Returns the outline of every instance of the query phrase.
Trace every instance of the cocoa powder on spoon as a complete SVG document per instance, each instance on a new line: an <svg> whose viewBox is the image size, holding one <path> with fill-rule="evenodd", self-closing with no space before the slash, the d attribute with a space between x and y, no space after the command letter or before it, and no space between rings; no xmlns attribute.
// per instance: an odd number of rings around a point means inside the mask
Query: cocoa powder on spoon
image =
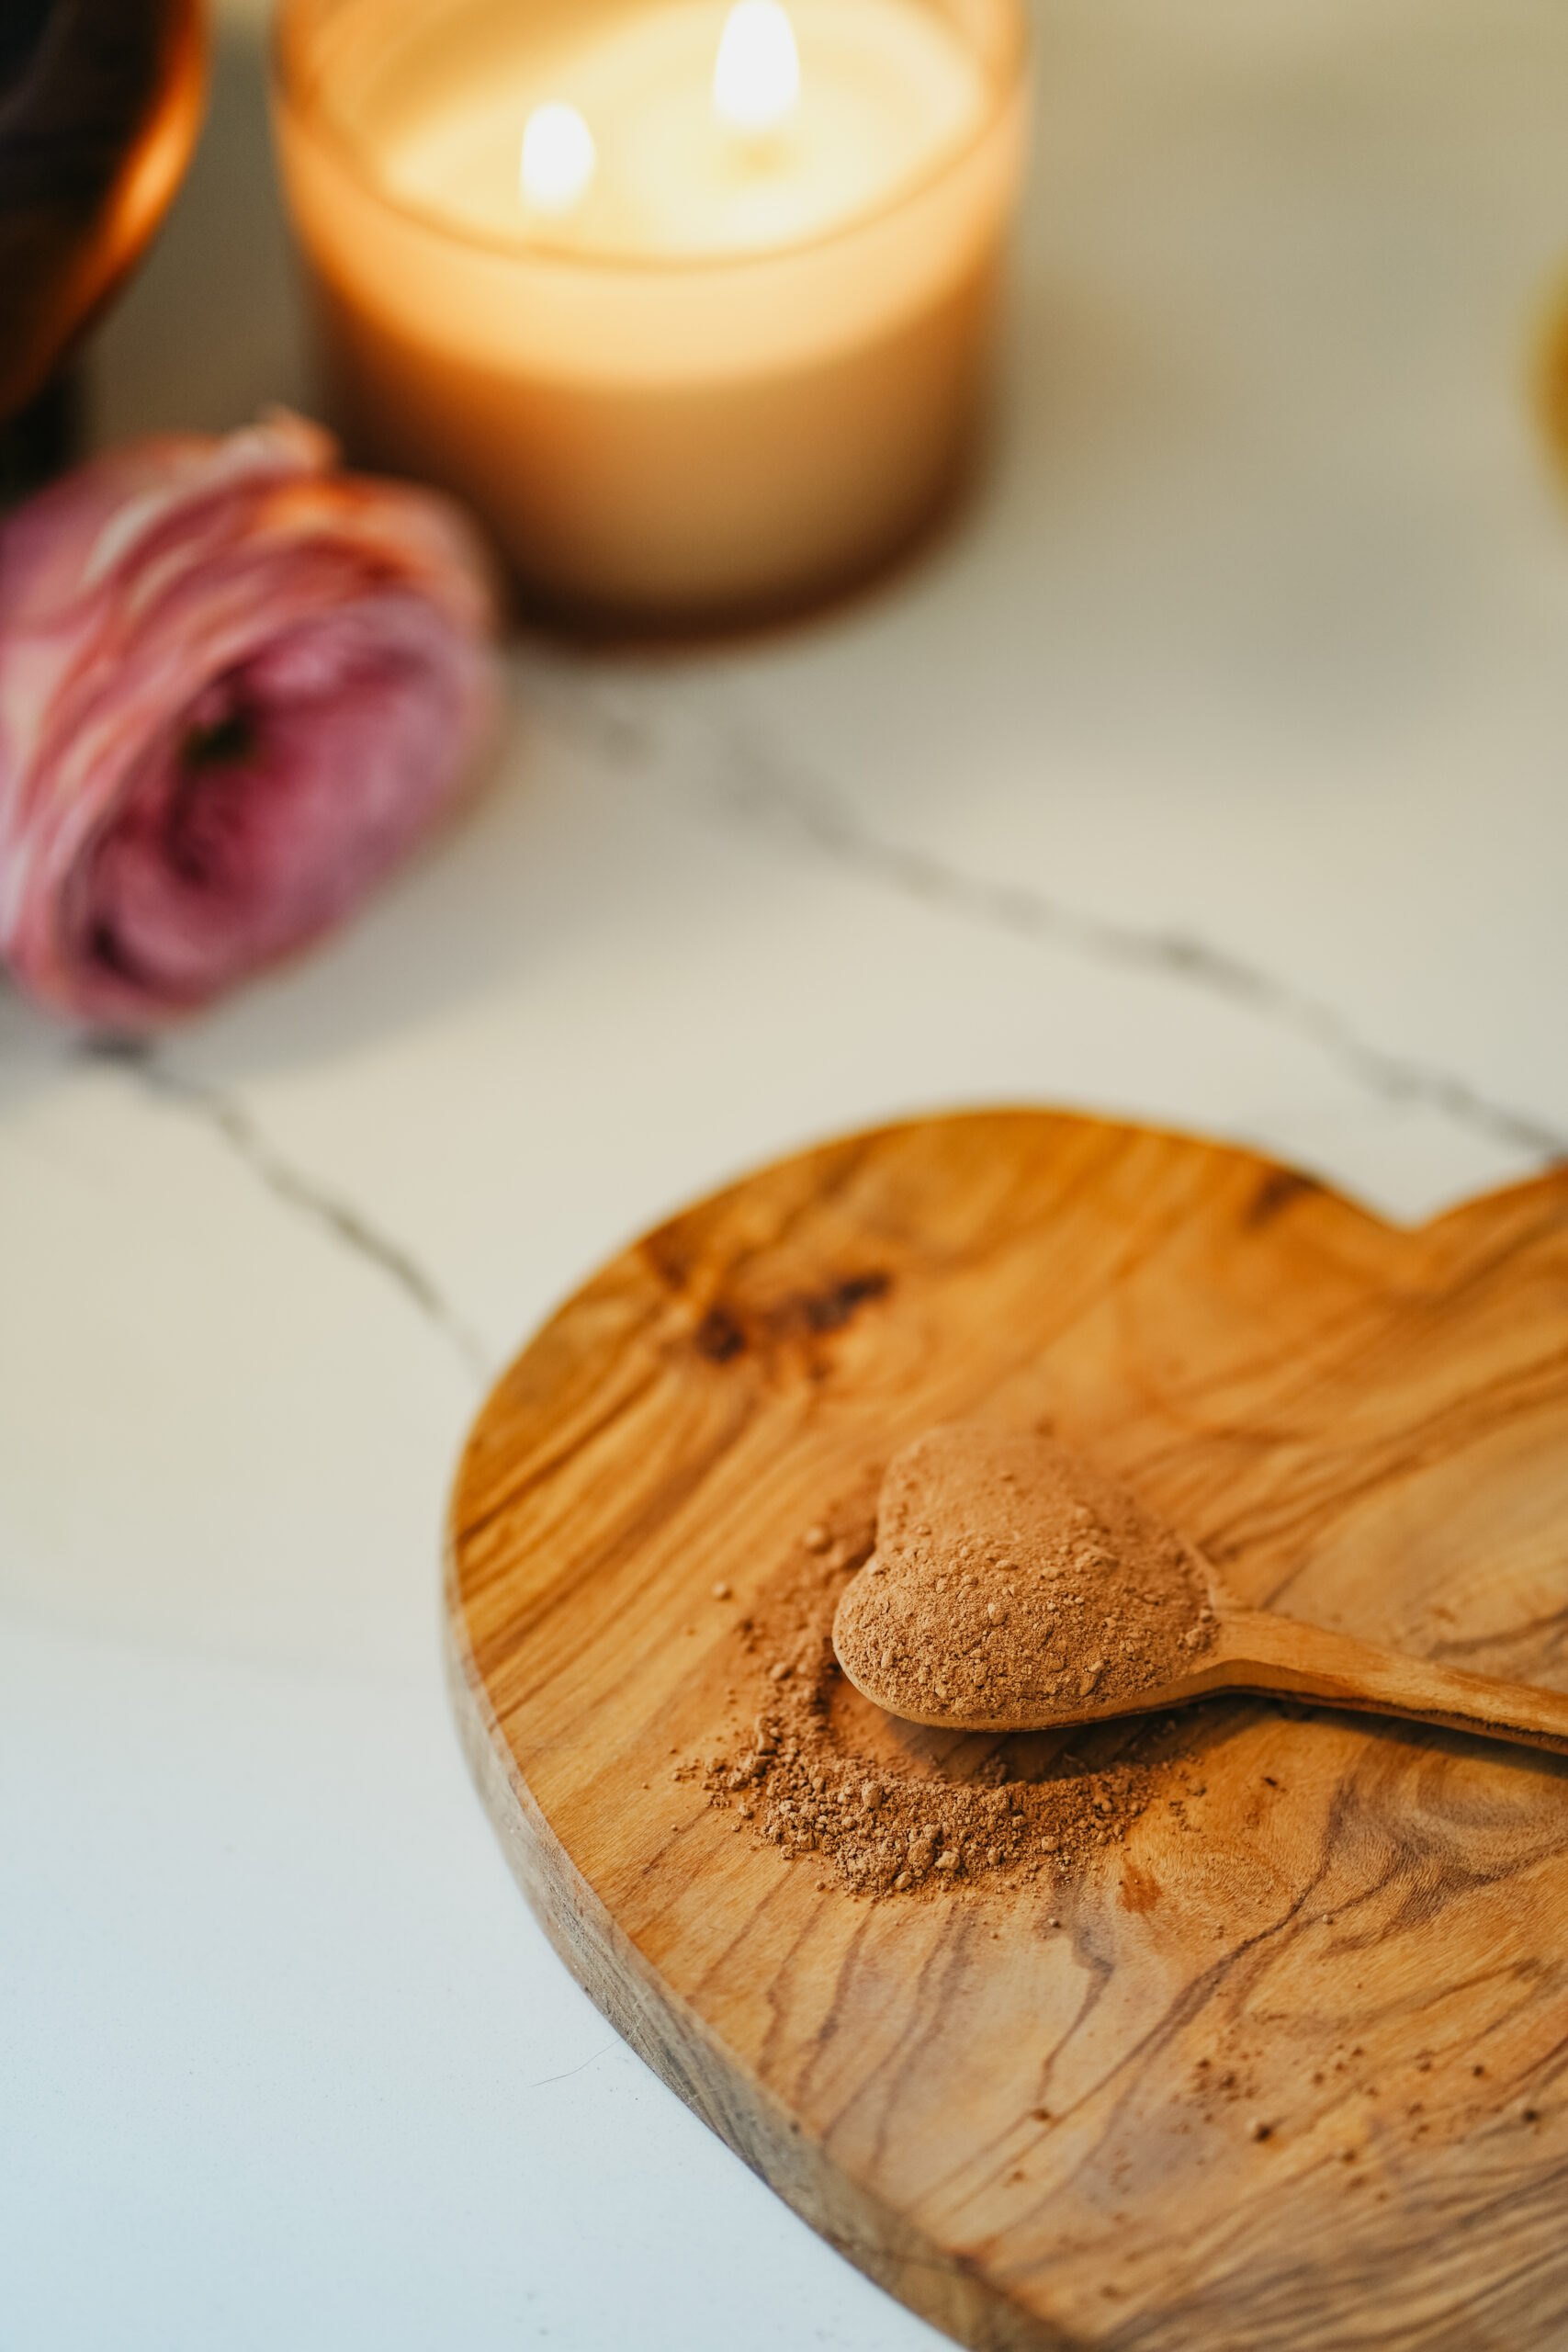
<svg viewBox="0 0 1568 2352"><path fill-rule="evenodd" d="M1071 1730L998 1736L907 1722L863 1699L843 1675L832 1645L832 1624L841 1595L874 1550L876 1504L885 1471L868 1465L864 1480L829 1498L747 1599L715 1586L713 1606L736 1611L729 1718L716 1748L675 1766L674 1780L700 1780L734 1833L857 1894L884 1899L977 1894L984 1886L1010 1898L1031 1890L1062 1907L1051 1928L1071 1926L1077 1881L1096 1862L1122 1848L1151 1804L1198 1805L1206 1796L1191 1723L1170 1717L1133 1716L1081 1735Z"/></svg>
<svg viewBox="0 0 1568 2352"><path fill-rule="evenodd" d="M954 1423L928 1431L893 1459L881 1489L875 1552L841 1597L833 1631L837 1653L851 1679L871 1685L892 1712L932 1724L950 1715L1007 1723L1043 1702L1072 1697L1111 1701L1175 1679L1199 1663L1216 1634L1202 1560L1126 1490L1051 1438Z"/></svg>

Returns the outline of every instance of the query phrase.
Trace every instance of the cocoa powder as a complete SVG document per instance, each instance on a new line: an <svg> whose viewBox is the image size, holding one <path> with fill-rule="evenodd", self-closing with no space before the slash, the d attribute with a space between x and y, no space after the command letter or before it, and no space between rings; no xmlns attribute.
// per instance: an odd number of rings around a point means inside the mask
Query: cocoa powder
<svg viewBox="0 0 1568 2352"><path fill-rule="evenodd" d="M887 1714L859 1693L841 1671L831 1642L834 1616L844 1590L871 1555L875 1539L874 1476L823 1510L789 1548L735 1628L734 1702L724 1749L686 1768L705 1781L711 1802L760 1846L868 1897L928 1899L972 1888L1022 1889L1068 1908L1076 1879L1122 1844L1139 1815L1165 1795L1193 1753L1190 1719L1132 1717L1087 1731L996 1735L921 1726Z"/></svg>
<svg viewBox="0 0 1568 2352"><path fill-rule="evenodd" d="M888 1710L926 1723L1036 1723L1082 1703L1132 1699L1190 1672L1212 1645L1216 1630L1201 1560L1128 1490L1050 1438L958 1423L930 1430L894 1459L882 1487L874 1553L840 1603L836 1628L838 1653L854 1680Z"/></svg>

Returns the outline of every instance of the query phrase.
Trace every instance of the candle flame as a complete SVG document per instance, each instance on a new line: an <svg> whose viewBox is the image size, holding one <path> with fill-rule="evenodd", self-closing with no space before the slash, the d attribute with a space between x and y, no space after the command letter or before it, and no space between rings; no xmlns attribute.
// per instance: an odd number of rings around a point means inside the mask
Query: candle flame
<svg viewBox="0 0 1568 2352"><path fill-rule="evenodd" d="M597 169L597 152L588 123L573 107L551 102L534 110L525 124L521 156L521 193L525 202L539 212L559 216L573 209L586 192Z"/></svg>
<svg viewBox="0 0 1568 2352"><path fill-rule="evenodd" d="M797 48L789 17L778 0L737 0L726 21L714 74L713 103L717 117L728 127L749 136L762 136L781 127L795 107L800 93L801 77Z"/></svg>

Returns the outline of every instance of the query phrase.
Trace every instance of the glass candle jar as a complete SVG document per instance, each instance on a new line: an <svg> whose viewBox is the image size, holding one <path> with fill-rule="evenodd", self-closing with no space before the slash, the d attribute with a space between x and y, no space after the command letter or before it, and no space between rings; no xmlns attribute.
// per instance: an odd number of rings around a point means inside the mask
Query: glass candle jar
<svg viewBox="0 0 1568 2352"><path fill-rule="evenodd" d="M484 516L533 598L565 614L644 625L728 622L811 600L873 569L917 532L960 473L981 401L1001 248L1019 185L1026 139L1025 40L1020 0L284 0L277 47L276 123L293 214L312 270L332 398L355 456L449 486Z"/></svg>

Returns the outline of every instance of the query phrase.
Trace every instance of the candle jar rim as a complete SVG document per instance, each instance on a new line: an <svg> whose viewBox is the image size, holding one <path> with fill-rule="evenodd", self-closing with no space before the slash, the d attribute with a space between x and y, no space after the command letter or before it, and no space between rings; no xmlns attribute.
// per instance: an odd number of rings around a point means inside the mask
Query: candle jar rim
<svg viewBox="0 0 1568 2352"><path fill-rule="evenodd" d="M993 0L1007 36L997 61L984 60L991 101L972 131L885 197L829 228L773 246L685 254L553 245L545 236L515 237L467 225L389 187L368 168L363 145L325 100L321 74L311 76L301 19L318 0L280 0L271 28L269 50L275 101L331 144L347 172L376 202L430 233L463 249L489 253L563 273L695 278L795 264L805 254L846 244L947 178L979 149L1024 87L1032 52L1025 0Z"/></svg>

